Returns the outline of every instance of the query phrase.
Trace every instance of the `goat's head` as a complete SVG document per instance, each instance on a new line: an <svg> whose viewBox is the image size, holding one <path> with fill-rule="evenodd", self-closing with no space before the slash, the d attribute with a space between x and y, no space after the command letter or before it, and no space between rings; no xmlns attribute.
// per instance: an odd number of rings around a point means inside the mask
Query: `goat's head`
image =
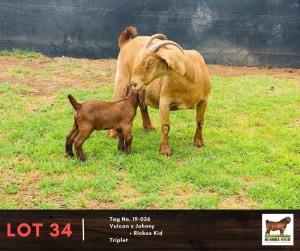
<svg viewBox="0 0 300 251"><path fill-rule="evenodd" d="M135 90L140 90L144 86L148 85L155 79L167 74L171 71L177 74L184 75L186 70L185 68L184 59L185 55L183 49L178 44L174 42L169 40L165 40L159 41L150 46L151 43L154 38L163 38L164 35L160 34L156 34L151 37L145 44L144 48L142 48L136 61L133 69L132 84Z"/></svg>
<svg viewBox="0 0 300 251"><path fill-rule="evenodd" d="M285 217L285 218L280 221L282 222L286 222L284 223L289 224L291 222L291 218L289 217Z"/></svg>

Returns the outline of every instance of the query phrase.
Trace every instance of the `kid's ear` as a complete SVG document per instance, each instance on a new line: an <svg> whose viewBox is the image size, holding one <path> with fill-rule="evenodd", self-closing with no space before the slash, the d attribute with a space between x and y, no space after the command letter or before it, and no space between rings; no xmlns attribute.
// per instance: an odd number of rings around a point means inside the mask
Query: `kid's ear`
<svg viewBox="0 0 300 251"><path fill-rule="evenodd" d="M126 85L125 90L125 98L127 96L130 90L130 88L133 86L130 84L128 85Z"/></svg>
<svg viewBox="0 0 300 251"><path fill-rule="evenodd" d="M156 53L159 57L165 61L170 68L179 74L183 76L185 74L186 70L184 62L184 54L177 48L172 49L160 48Z"/></svg>

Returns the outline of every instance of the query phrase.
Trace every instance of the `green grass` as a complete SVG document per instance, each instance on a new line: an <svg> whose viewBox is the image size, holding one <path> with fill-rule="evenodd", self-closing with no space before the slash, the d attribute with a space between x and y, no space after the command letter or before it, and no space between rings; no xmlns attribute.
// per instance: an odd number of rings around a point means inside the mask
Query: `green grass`
<svg viewBox="0 0 300 251"><path fill-rule="evenodd" d="M42 57L42 54L34 51L26 50L16 49L12 49L14 50L4 50L0 51L0 56L14 56L23 59L36 59Z"/></svg>
<svg viewBox="0 0 300 251"><path fill-rule="evenodd" d="M25 76L34 76L38 75L38 74L29 69L22 67L16 66L18 67L13 68L12 73L13 76L15 76L19 74L21 74Z"/></svg>
<svg viewBox="0 0 300 251"><path fill-rule="evenodd" d="M290 235L286 234L288 235L284 234L283 235L279 234L271 234L269 235L269 234L264 236L267 238L280 237L291 237L291 235Z"/></svg>
<svg viewBox="0 0 300 251"><path fill-rule="evenodd" d="M0 83L0 209L33 208L38 209L81 208L121 208L125 209L170 208L217 209L222 203L238 197L250 207L258 209L299 209L300 193L300 111L299 80L281 80L264 76L248 76L228 78L212 76L213 85L211 99L207 110L204 130L205 146L199 150L192 145L195 128L195 114L194 110L171 112L171 119L170 143L173 155L169 157L158 155L158 148L161 136L159 130L147 133L143 131L139 111L133 127L132 155L127 156L117 150L117 141L108 138L106 131L94 132L82 147L88 159L84 164L78 160L64 157L65 138L72 125L73 110L67 99L67 94L71 93L80 101L91 99L112 100L114 87L112 83L99 84L99 89L71 90L56 90L54 104L47 104L39 97L32 94L32 90L22 84ZM155 128L160 128L158 109L150 109L150 115ZM228 207L235 208L235 203Z"/></svg>

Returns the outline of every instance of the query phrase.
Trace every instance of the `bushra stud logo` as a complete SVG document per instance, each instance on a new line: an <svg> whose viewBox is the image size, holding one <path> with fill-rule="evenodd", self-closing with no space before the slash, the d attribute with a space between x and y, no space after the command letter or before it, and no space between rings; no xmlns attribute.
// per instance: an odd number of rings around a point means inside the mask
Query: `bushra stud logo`
<svg viewBox="0 0 300 251"><path fill-rule="evenodd" d="M293 222L293 214L263 214L262 217L262 245L293 245L294 240L293 239L293 227L294 229Z"/></svg>

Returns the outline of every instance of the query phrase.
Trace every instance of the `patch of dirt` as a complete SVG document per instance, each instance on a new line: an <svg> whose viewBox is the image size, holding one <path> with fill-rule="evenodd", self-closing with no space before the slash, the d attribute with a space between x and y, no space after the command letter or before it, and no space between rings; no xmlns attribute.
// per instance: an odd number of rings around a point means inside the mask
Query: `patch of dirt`
<svg viewBox="0 0 300 251"><path fill-rule="evenodd" d="M97 60L83 59L79 59L63 57L51 58L44 56L40 58L27 60L9 56L0 56L0 83L6 82L14 84L24 84L31 88L33 95L47 96L51 96L59 89L97 89L103 83L114 83L116 68L116 59L101 59ZM267 75L282 79L291 79L300 78L300 69L281 69L269 68L247 67L212 65L208 65L210 74L225 77L252 75L260 74Z"/></svg>
<svg viewBox="0 0 300 251"><path fill-rule="evenodd" d="M200 193L196 190L194 186L190 184L179 184L173 186L172 190L167 190L163 191L162 196L163 197L165 198L169 196L171 200L169 203L171 205L167 208L177 209L175 210L182 209L189 209L193 208L189 204L189 203L197 193L201 196L209 196L213 197L217 196L217 193L206 191L201 191ZM153 209L161 208L159 204L155 204L154 206L153 204ZM172 197L174 197L174 202L172 202Z"/></svg>
<svg viewBox="0 0 300 251"><path fill-rule="evenodd" d="M0 56L0 69L1 73L0 78L0 83L24 84L32 90L32 95L47 96L51 96L58 90L73 88L71 89L97 89L103 83L113 83L114 79L116 64L116 60L101 60L78 59L61 57L59 58L54 58L42 57L38 59L26 60L15 57Z"/></svg>
<svg viewBox="0 0 300 251"><path fill-rule="evenodd" d="M249 198L242 197L236 196L232 196L224 200L219 204L218 209L232 209L230 210L239 209L253 209L257 208L257 204Z"/></svg>
<svg viewBox="0 0 300 251"><path fill-rule="evenodd" d="M89 198L88 193L89 195L90 190L88 188L86 191L86 189L76 194L76 198L77 204L74 204L71 208L76 209L80 208L81 209L89 209L98 210L96 209L107 210L120 209L120 208L116 203L109 201L101 201ZM78 203L78 201L82 201L84 203L83 204L79 206ZM70 209L70 206L69 205L64 208L66 209ZM62 203L57 203L60 204Z"/></svg>
<svg viewBox="0 0 300 251"><path fill-rule="evenodd" d="M266 75L281 79L295 79L300 78L300 69L282 68L273 68L251 67L246 67L232 66L212 65L208 65L208 69L211 75L221 76L224 77L231 77L251 75Z"/></svg>
<svg viewBox="0 0 300 251"><path fill-rule="evenodd" d="M125 170L121 169L117 171L118 174L121 178L123 178L118 180L118 188L117 190L121 200L122 201L129 204L133 204L137 202L137 200L143 197L136 189L129 184L128 175L128 174Z"/></svg>
<svg viewBox="0 0 300 251"><path fill-rule="evenodd" d="M4 191L8 189L12 185L17 185L16 193L4 193L7 201L15 201L18 205L22 205L22 209L35 209L36 205L34 205L35 203L52 204L57 204L62 209L70 209L70 207L65 204L63 196L58 193L54 193L50 195L42 195L38 186L43 179L44 176L45 175L38 171L31 171L27 173L15 173L15 169L12 165L11 167L7 168L0 169L0 189ZM84 209L119 209L118 205L112 202L104 202L91 199L87 199L86 193L89 192L85 190L82 192L77 194L78 199L80 196L86 205L80 208ZM62 181L67 179L67 175L58 175L52 174L51 177ZM78 205L74 205L74 209L78 207ZM20 158L19 161L23 161Z"/></svg>
<svg viewBox="0 0 300 251"><path fill-rule="evenodd" d="M80 209L88 209L95 210L99 209L104 210L109 210L120 209L120 208L116 203L110 202L100 202L96 200L93 200L90 199L86 200L86 206Z"/></svg>
<svg viewBox="0 0 300 251"><path fill-rule="evenodd" d="M29 209L35 208L32 204L40 195L39 191L37 187L40 181L41 176L40 172L34 171L27 173L15 175L15 169L13 166L5 169L0 169L1 182L0 189L4 191L11 185L17 185L16 193L5 193L5 200L15 200L18 205L25 205L24 208Z"/></svg>

